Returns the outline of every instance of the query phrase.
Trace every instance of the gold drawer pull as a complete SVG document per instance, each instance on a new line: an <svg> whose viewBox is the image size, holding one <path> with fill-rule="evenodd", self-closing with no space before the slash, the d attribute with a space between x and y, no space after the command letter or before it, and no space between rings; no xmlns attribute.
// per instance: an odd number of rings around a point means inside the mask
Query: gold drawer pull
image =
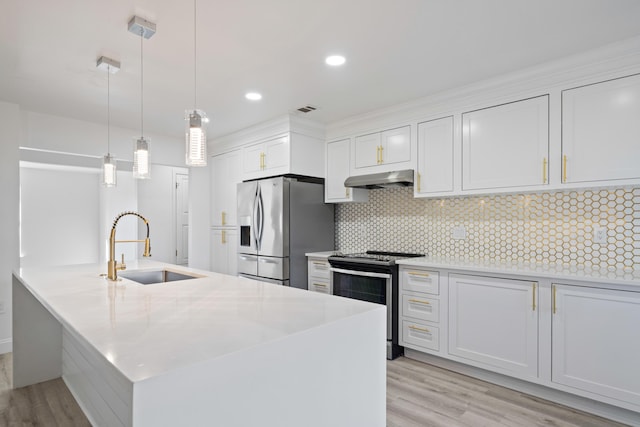
<svg viewBox="0 0 640 427"><path fill-rule="evenodd" d="M313 283L314 287L315 286L326 288L328 286L325 284L317 283Z"/></svg>
<svg viewBox="0 0 640 427"><path fill-rule="evenodd" d="M543 184L546 184L547 182L547 166L548 162L546 156L543 160Z"/></svg>
<svg viewBox="0 0 640 427"><path fill-rule="evenodd" d="M313 264L319 266L326 267L327 265L326 263L322 262L320 262L314 261Z"/></svg>
<svg viewBox="0 0 640 427"><path fill-rule="evenodd" d="M414 271L410 272L407 274L414 276L426 277L430 277L431 276L427 273L413 272Z"/></svg>
<svg viewBox="0 0 640 427"><path fill-rule="evenodd" d="M413 299L409 299L409 302L411 302L423 304L430 305L430 302L421 300Z"/></svg>
<svg viewBox="0 0 640 427"><path fill-rule="evenodd" d="M421 332L430 333L430 330L429 330L425 328L415 327L417 326L410 325L409 328L413 330L419 331Z"/></svg>
<svg viewBox="0 0 640 427"><path fill-rule="evenodd" d="M563 169L562 182L565 183L567 182L567 155L564 155L563 158Z"/></svg>

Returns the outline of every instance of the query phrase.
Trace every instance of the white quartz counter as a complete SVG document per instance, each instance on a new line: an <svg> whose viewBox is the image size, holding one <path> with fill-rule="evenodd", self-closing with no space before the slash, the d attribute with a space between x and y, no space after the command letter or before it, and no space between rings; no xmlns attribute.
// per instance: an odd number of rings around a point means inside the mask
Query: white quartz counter
<svg viewBox="0 0 640 427"><path fill-rule="evenodd" d="M413 258L397 261L398 265L454 270L472 272L481 272L499 274L518 275L530 277L548 278L558 280L576 280L599 284L608 284L628 286L640 286L640 271L633 271L600 269L596 269L558 264L551 264L516 262L499 260L471 260L446 257L427 256L418 258Z"/></svg>
<svg viewBox="0 0 640 427"><path fill-rule="evenodd" d="M76 332L101 353L133 383L184 366L247 349L376 308L376 306L351 299L338 298L313 292L268 284L262 282L144 260L128 263L128 270L165 268L196 273L206 277L162 284L142 285L127 279L112 283L99 275L107 270L104 265L80 265L41 269L21 269L17 275L23 283L50 312L65 326Z"/></svg>
<svg viewBox="0 0 640 427"><path fill-rule="evenodd" d="M307 253L304 255L308 257L323 258L327 258L339 252L335 251L324 251L322 252L313 252Z"/></svg>

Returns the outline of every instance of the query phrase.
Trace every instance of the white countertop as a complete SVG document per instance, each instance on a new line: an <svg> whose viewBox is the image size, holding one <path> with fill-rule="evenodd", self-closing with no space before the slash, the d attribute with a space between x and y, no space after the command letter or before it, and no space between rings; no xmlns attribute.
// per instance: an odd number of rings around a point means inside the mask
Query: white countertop
<svg viewBox="0 0 640 427"><path fill-rule="evenodd" d="M338 251L332 250L333 251L315 252L305 253L305 256L310 257L323 258L327 258L337 253L338 253Z"/></svg>
<svg viewBox="0 0 640 427"><path fill-rule="evenodd" d="M77 333L102 354L133 383L181 367L242 351L371 310L379 309L379 305L292 288L151 261L142 260L137 262L128 262L128 270L165 268L176 271L191 272L207 276L202 278L152 285L142 285L123 278L120 282L111 282L98 275L107 271L105 264L20 269L15 274L46 308L66 327Z"/></svg>
<svg viewBox="0 0 640 427"><path fill-rule="evenodd" d="M601 284L608 284L630 286L640 286L640 271L635 271L597 269L558 264L529 263L498 260L477 260L459 259L447 257L425 256L425 257L405 259L397 261L398 265L466 271L529 276L562 280L577 280Z"/></svg>

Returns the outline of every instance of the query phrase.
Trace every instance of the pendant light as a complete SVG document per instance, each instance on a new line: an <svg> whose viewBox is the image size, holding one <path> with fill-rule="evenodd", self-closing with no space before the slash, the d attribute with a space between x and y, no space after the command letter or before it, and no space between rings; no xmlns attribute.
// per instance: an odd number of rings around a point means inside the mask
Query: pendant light
<svg viewBox="0 0 640 427"><path fill-rule="evenodd" d="M196 51L197 46L196 42L197 28L196 23L197 19L196 0L194 0L194 20L193 24L194 32L194 106L193 110L185 110L185 116L186 130L185 135L186 141L185 149L186 165L198 167L207 165L207 155L206 124L209 121L204 111L196 109L197 102L197 70L196 63L197 55Z"/></svg>
<svg viewBox="0 0 640 427"><path fill-rule="evenodd" d="M133 16L129 22L128 27L129 31L140 36L140 104L141 138L134 138L133 148L134 152L133 177L139 179L150 179L150 140L144 137L144 121L143 96L144 92L143 63L143 42L144 38L148 39L155 34L155 24L137 16Z"/></svg>
<svg viewBox="0 0 640 427"><path fill-rule="evenodd" d="M117 172L116 159L110 153L110 74L115 74L120 68L120 63L112 59L102 56L97 61L96 68L107 71L107 143L108 147L107 154L103 157L102 174L102 184L106 187L114 187L117 183Z"/></svg>

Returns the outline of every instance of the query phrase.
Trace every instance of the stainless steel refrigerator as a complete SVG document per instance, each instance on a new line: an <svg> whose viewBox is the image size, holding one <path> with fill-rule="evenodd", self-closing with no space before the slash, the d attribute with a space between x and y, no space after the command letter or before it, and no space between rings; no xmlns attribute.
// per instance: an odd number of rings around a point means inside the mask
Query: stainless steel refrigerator
<svg viewBox="0 0 640 427"><path fill-rule="evenodd" d="M237 192L239 234L238 251L238 271L241 276L292 287L307 289L307 262L305 252L333 250L334 246L334 205L324 203L324 184L288 177L278 177L261 180L238 183Z"/></svg>

